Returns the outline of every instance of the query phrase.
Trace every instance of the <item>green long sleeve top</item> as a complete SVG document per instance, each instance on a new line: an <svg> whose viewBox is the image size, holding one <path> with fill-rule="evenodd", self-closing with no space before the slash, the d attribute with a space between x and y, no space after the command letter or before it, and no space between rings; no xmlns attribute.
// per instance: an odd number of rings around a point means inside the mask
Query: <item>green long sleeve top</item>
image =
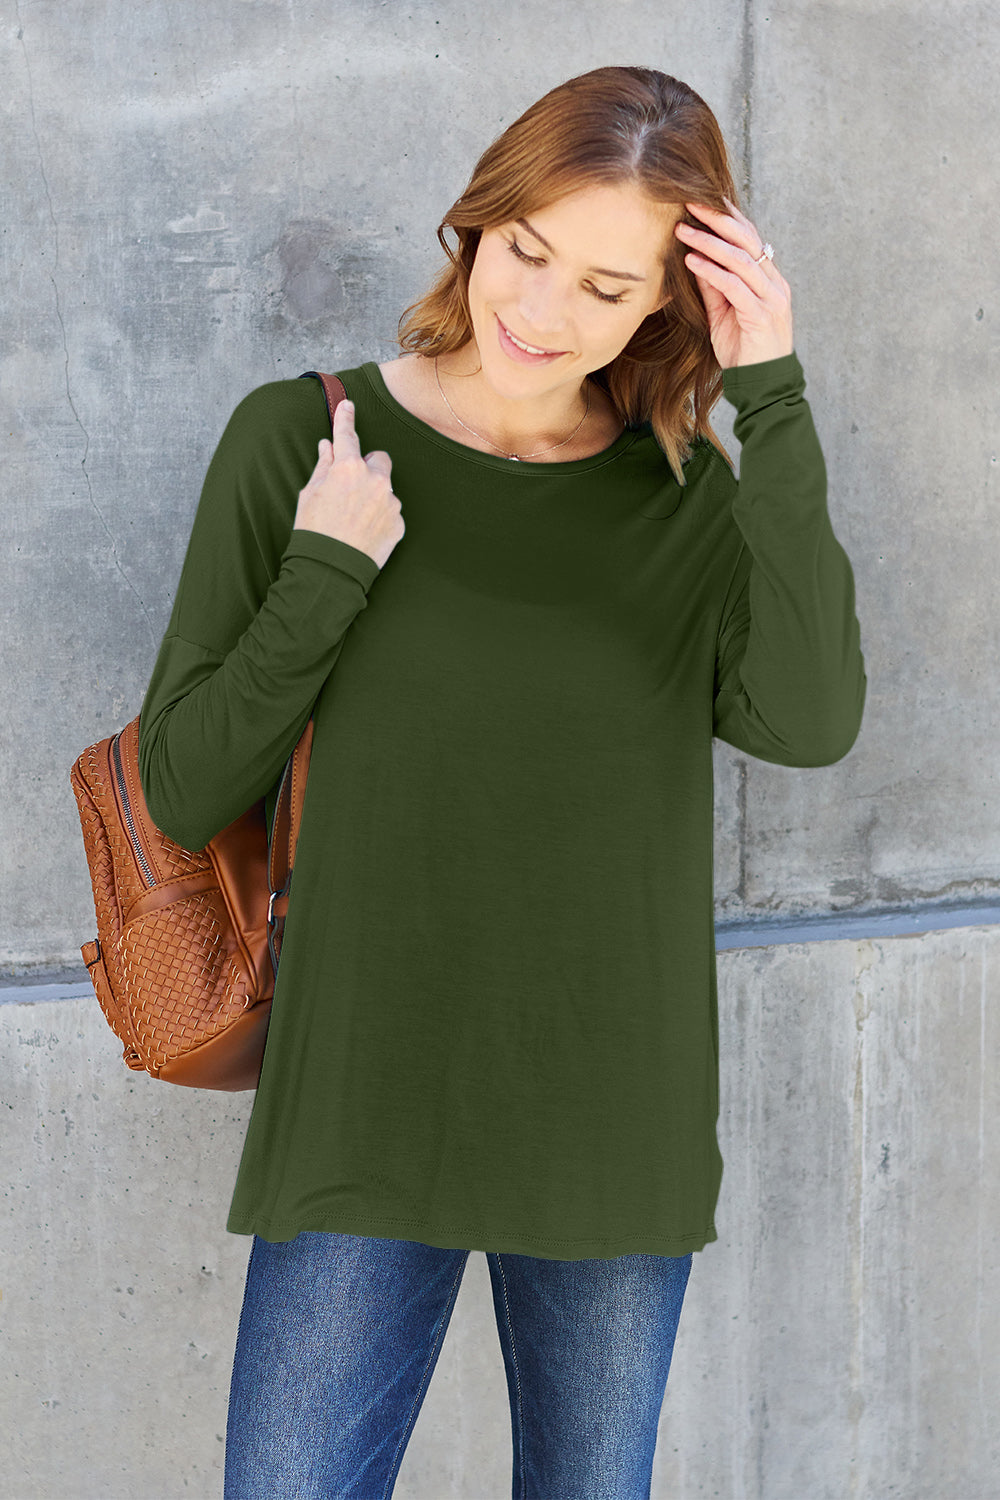
<svg viewBox="0 0 1000 1500"><path fill-rule="evenodd" d="M355 407L361 451L388 450L406 531L383 567L348 543L293 526L298 495L330 430L322 388L314 378L268 382L240 401L210 462L170 618L140 715L140 772L151 815L168 835L194 850L273 786L311 713L315 737L271 1026L226 1227L277 1242L314 1229L562 1259L685 1254L717 1238L719 1053L713 905L713 734L755 757L795 768L828 765L846 754L859 732L866 685L850 564L830 525L825 468L796 354L724 372L724 395L737 409L740 481L709 442L698 440L678 485L648 423L628 428L602 453L574 462L534 463L485 454L439 434L392 398L375 362L338 372Z"/></svg>

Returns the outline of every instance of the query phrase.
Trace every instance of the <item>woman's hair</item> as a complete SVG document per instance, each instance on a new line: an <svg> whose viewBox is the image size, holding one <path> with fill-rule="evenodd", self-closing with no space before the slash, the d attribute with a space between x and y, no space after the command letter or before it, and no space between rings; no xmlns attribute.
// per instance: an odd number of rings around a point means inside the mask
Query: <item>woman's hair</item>
<svg viewBox="0 0 1000 1500"><path fill-rule="evenodd" d="M574 77L547 93L499 136L480 157L466 189L438 225L437 236L450 261L429 291L400 316L397 343L411 353L445 354L461 348L474 333L468 303L468 283L482 232L549 206L568 195L593 186L634 184L649 200L669 206L695 202L723 211L738 201L721 130L711 109L688 85L664 73L644 67L607 66ZM680 484L693 441L703 435L730 461L708 418L722 388L721 371L710 342L708 320L695 278L683 262L686 248L671 231L663 253L665 306L645 318L617 358L591 376L609 395L621 419L631 426L648 421ZM457 255L446 243L443 230L450 225L458 237ZM705 227L684 209L682 221Z"/></svg>

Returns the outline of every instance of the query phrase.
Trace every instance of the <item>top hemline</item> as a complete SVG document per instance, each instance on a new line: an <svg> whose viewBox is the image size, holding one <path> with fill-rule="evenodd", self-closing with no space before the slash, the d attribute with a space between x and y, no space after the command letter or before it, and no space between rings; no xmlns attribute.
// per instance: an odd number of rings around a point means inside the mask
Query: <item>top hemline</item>
<svg viewBox="0 0 1000 1500"><path fill-rule="evenodd" d="M612 1259L625 1254L652 1254L674 1258L699 1250L719 1238L714 1223L699 1231L679 1236L633 1234L608 1239L556 1240L514 1233L497 1237L469 1228L449 1230L428 1228L419 1222L388 1217L383 1220L346 1215L336 1226L319 1221L294 1225L287 1221L274 1222L252 1214L230 1214L226 1227L228 1233L253 1235L277 1243L291 1241L301 1232L323 1232L410 1240L437 1248L517 1254L546 1259ZM659 1245L655 1250L648 1248L652 1241ZM456 1240L471 1242L457 1245Z"/></svg>

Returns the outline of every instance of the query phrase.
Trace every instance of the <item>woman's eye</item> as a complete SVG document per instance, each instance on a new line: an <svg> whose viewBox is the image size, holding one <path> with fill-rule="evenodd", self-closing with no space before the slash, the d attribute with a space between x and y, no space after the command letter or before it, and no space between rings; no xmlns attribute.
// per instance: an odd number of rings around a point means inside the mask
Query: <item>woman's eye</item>
<svg viewBox="0 0 1000 1500"><path fill-rule="evenodd" d="M515 241L506 242L509 250L518 258L527 264L536 265L542 264L541 259L528 256L521 250ZM595 288L591 288L595 296L601 300L610 303L620 303L623 299L623 294L604 294Z"/></svg>
<svg viewBox="0 0 1000 1500"><path fill-rule="evenodd" d="M533 258L524 253L517 244L516 241L511 241L508 246L514 254L521 260L533 265L541 264L540 258Z"/></svg>

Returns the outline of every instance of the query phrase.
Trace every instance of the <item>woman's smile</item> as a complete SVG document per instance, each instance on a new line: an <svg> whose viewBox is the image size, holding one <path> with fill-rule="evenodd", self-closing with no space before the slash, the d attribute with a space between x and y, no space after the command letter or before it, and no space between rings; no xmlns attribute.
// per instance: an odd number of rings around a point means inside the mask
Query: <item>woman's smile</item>
<svg viewBox="0 0 1000 1500"><path fill-rule="evenodd" d="M520 363L537 364L551 363L555 359L561 357L565 351L556 351L540 354L530 352L516 343L502 320L497 315L498 334L501 347L508 356Z"/></svg>

